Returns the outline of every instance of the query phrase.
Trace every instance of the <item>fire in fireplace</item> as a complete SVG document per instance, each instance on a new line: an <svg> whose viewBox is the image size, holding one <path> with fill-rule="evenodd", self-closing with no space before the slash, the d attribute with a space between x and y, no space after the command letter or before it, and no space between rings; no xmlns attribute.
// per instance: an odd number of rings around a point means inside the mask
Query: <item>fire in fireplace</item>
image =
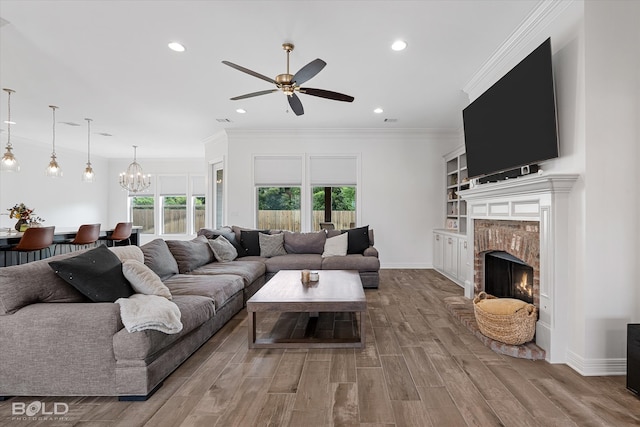
<svg viewBox="0 0 640 427"><path fill-rule="evenodd" d="M485 265L485 291L490 294L499 297L506 297L519 299L529 303L533 303L533 268L518 258L506 252L500 251L493 251L485 254L484 267Z"/></svg>

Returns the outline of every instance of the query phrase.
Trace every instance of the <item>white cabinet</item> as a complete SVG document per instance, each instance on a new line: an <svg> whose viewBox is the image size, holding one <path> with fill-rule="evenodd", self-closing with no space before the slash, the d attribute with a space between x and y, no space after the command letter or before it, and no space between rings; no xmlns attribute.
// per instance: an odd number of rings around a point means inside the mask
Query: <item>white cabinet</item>
<svg viewBox="0 0 640 427"><path fill-rule="evenodd" d="M457 278L458 262L458 238L450 236L445 236L444 253L444 260L443 258L444 265L443 269L446 274L454 278Z"/></svg>
<svg viewBox="0 0 640 427"><path fill-rule="evenodd" d="M436 270L443 270L443 259L444 243L444 239L445 239L443 235L438 233L434 233L434 245L433 264Z"/></svg>
<svg viewBox="0 0 640 427"><path fill-rule="evenodd" d="M468 245L466 236L447 230L434 230L434 249L433 264L435 269L449 278L461 286L463 286L468 274L467 257L467 249Z"/></svg>

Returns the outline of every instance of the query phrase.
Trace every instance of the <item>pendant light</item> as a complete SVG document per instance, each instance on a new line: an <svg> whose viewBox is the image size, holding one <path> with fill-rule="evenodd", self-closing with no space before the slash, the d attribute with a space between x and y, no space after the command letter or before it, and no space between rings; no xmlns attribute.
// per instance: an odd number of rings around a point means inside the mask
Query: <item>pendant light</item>
<svg viewBox="0 0 640 427"><path fill-rule="evenodd" d="M136 193L147 189L151 184L150 175L145 175L143 172L142 167L138 164L136 159L137 147L138 146L134 145L134 155L133 162L128 167L126 171L120 174L119 180L121 187L130 192Z"/></svg>
<svg viewBox="0 0 640 427"><path fill-rule="evenodd" d="M82 181L85 182L90 183L94 182L95 176L94 172L91 166L90 155L90 124L93 119L87 118L84 119L87 121L88 137L88 154L86 166L84 171L82 174Z"/></svg>
<svg viewBox="0 0 640 427"><path fill-rule="evenodd" d="M55 128L56 124L55 119L55 110L60 107L55 106L52 105L48 106L52 109L53 117L53 127L52 150L51 159L45 171L46 175L53 178L61 177L63 174L61 169L56 159L55 144Z"/></svg>
<svg viewBox="0 0 640 427"><path fill-rule="evenodd" d="M6 122L7 126L7 138L6 151L3 156L0 162L0 171L5 172L19 172L20 168L19 164L12 152L12 146L10 138L11 136L11 125L14 124L11 120L11 94L15 92L14 90L6 88L2 88L8 95L8 106L7 110L8 114L8 118Z"/></svg>

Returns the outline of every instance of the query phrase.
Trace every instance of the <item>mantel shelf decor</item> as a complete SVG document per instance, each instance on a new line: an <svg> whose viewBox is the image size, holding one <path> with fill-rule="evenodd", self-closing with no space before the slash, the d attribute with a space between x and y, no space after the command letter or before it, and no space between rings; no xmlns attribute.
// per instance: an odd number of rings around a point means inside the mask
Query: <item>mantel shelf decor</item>
<svg viewBox="0 0 640 427"><path fill-rule="evenodd" d="M119 177L119 180L121 187L130 192L135 193L140 192L148 188L151 184L151 176L143 173L142 167L138 164L136 158L137 150L137 146L134 145L134 158L132 163L128 167L126 171L121 173Z"/></svg>

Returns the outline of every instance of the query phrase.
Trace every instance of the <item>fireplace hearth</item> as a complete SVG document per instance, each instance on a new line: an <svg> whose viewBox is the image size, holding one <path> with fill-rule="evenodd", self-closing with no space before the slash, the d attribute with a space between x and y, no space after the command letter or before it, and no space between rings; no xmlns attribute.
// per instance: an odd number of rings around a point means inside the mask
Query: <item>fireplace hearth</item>
<svg viewBox="0 0 640 427"><path fill-rule="evenodd" d="M534 303L533 292L533 278L534 272L533 268L518 258L504 251L493 251L485 254L484 266L485 272L485 276L484 280L486 292L494 296L520 299L528 303Z"/></svg>

